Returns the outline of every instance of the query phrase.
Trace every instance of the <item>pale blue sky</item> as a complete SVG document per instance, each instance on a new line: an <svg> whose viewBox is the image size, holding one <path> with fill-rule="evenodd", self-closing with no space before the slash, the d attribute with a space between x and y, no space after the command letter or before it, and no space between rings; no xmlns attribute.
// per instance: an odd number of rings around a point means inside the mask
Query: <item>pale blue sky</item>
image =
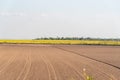
<svg viewBox="0 0 120 80"><path fill-rule="evenodd" d="M110 38L120 38L120 0L0 0L0 39L32 39L38 37L58 37L56 36L65 37L91 37Z"/></svg>

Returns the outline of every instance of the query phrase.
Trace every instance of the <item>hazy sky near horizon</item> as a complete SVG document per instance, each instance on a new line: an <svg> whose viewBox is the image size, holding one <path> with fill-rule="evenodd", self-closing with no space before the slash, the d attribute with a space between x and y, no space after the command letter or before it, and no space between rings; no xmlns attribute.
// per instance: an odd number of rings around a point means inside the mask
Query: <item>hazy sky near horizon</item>
<svg viewBox="0 0 120 80"><path fill-rule="evenodd" d="M39 37L58 37L56 36L63 37L90 37L109 38L120 38L120 0L0 0L0 39L31 39Z"/></svg>

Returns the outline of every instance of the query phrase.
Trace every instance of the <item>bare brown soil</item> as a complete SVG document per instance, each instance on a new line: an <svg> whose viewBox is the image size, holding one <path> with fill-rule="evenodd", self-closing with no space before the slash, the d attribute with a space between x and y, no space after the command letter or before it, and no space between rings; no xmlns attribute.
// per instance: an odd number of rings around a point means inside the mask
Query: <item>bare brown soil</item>
<svg viewBox="0 0 120 80"><path fill-rule="evenodd" d="M93 78L93 80L120 80L120 46L92 46L72 45L41 45L23 44L0 44L0 80L86 80L86 77L89 76Z"/></svg>

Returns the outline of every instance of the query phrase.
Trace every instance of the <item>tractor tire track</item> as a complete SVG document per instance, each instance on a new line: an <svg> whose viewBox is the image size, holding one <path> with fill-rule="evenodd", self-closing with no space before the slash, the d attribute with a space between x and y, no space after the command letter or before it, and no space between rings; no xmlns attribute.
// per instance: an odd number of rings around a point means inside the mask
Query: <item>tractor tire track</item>
<svg viewBox="0 0 120 80"><path fill-rule="evenodd" d="M53 66L50 62L51 61L47 60L48 59L44 56L41 56L41 57L47 66L49 74L49 79L52 80L57 80L57 76L55 70ZM52 75L53 73L53 77Z"/></svg>
<svg viewBox="0 0 120 80"><path fill-rule="evenodd" d="M85 80L86 79L83 73L83 71L79 71L76 69L78 68L72 65L73 63L72 64L68 61L67 61L66 57L65 59L61 59L61 58L57 57L57 60L59 58L59 60L63 62L63 63L67 65L77 73L79 73L77 75L81 76L83 80ZM96 74L102 73L102 74L106 75L103 77L107 77L107 79L114 80L118 80L116 79L111 75L104 72L97 68L96 67L97 73ZM92 65L90 66L89 64L88 67L91 67L89 68L94 69ZM84 63L82 63L85 65L88 65ZM57 56L59 56L58 54ZM98 73L98 72L99 72L100 73Z"/></svg>
<svg viewBox="0 0 120 80"><path fill-rule="evenodd" d="M103 74L111 80L117 80L115 77L110 74L109 74L105 72L101 69L96 67L97 72L99 72ZM95 68L93 66L89 64L88 67L89 67L93 69ZM85 63L84 62L84 64L85 64Z"/></svg>
<svg viewBox="0 0 120 80"><path fill-rule="evenodd" d="M67 50L65 49L53 46L53 47L61 50L64 51L72 53L83 57L94 60L95 61L103 63L103 62L100 61L92 58L89 58L87 55L87 57L84 55L82 55L76 52ZM111 75L106 73L99 68L96 68L97 70L98 71L104 74L105 76L106 74L106 78L107 77L111 80L118 80L113 76ZM93 69L95 68L93 67L93 66L89 64L88 67L89 67ZM70 64L66 62L66 65L67 63L70 67ZM82 63L86 65L88 64L84 63ZM109 66L111 66L110 64ZM61 60L62 60L62 59L61 58ZM63 62L64 62L64 61L63 60ZM104 64L105 64L105 63L104 62ZM107 63L107 65L108 65L108 64ZM112 67L113 67L113 66L112 65ZM116 68L116 67L115 66L115 68Z"/></svg>
<svg viewBox="0 0 120 80"><path fill-rule="evenodd" d="M96 67L95 69L97 70L96 74L97 74L101 73L105 75L103 76L106 77L111 80L117 80L115 77L102 71L101 69ZM66 60L63 61L63 62L68 65L72 67L70 68L74 68L76 72L77 72L82 75L83 78L85 76L82 74L81 73L83 72L79 72L75 67L76 66L71 65L71 63ZM94 67L93 66L89 64L89 65L85 63L82 64L87 65L87 67L90 67L88 68L94 69ZM61 60L62 60L62 59L61 58ZM99 72L100 73L98 73L98 72Z"/></svg>
<svg viewBox="0 0 120 80"><path fill-rule="evenodd" d="M31 66L31 54L30 53L26 53L25 61L26 59L26 61L23 68L22 69L20 73L16 79L17 80L26 80L30 70Z"/></svg>
<svg viewBox="0 0 120 80"><path fill-rule="evenodd" d="M89 76L93 78L93 80L120 80L120 78L119 73L120 75L119 69L101 62L95 60L90 58L93 58L95 57L88 58L84 56L86 56L91 57L87 55L82 56L80 56L85 54L83 54L82 54L82 49L81 52L75 51L74 49L67 47L69 48L64 47L66 48L56 45L46 46L42 46L36 45L38 46L32 44L33 46L26 44L25 45L19 44L18 47L15 43L12 47L12 44L11 46L7 45L4 49L1 49L0 54L0 80L86 80L87 76L84 75L84 73ZM112 52L111 56L114 55L114 52L116 49ZM119 53L119 51L117 52L116 50L116 53ZM118 62L119 62L119 58L117 57L118 58ZM59 48L63 48L61 49L57 49ZM103 61L102 59L99 60ZM94 48L91 49L94 50ZM5 50L8 49L10 50ZM66 50L61 50L64 49ZM57 46L58 48L56 48ZM87 54L87 50L86 53ZM96 57L95 59L97 59ZM14 46L15 45L17 46ZM67 50L69 51L66 51ZM84 50L83 52L84 53ZM89 54L89 51L88 52Z"/></svg>
<svg viewBox="0 0 120 80"><path fill-rule="evenodd" d="M12 63L15 59L17 55L15 55L11 57L6 63L2 65L0 70L0 74Z"/></svg>
<svg viewBox="0 0 120 80"><path fill-rule="evenodd" d="M64 49L59 47L53 46L55 48L68 52L78 55L82 57L90 59L104 64L111 66L120 70L120 67L114 65L103 61L92 58L78 53L73 51Z"/></svg>
<svg viewBox="0 0 120 80"><path fill-rule="evenodd" d="M23 80L27 80L26 79L29 73L31 68L31 63L32 65L31 60L31 53L28 53L28 67L24 76Z"/></svg>
<svg viewBox="0 0 120 80"><path fill-rule="evenodd" d="M81 77L80 78L80 80L85 80L84 75L75 68L76 67L70 64L70 63L66 61L62 61L63 63L67 65L77 73L77 76Z"/></svg>
<svg viewBox="0 0 120 80"><path fill-rule="evenodd" d="M49 76L49 80L51 80L51 75L48 63L44 60L43 56L41 56L41 58L47 67L48 74Z"/></svg>
<svg viewBox="0 0 120 80"><path fill-rule="evenodd" d="M81 80L85 80L84 75L80 72L77 70L75 66L71 65L71 63L66 60L68 59L63 59L59 57L57 57L57 60L61 61L62 63L68 65L66 66L70 66L68 67L74 70L73 71L76 73L76 77L77 75L80 79ZM55 55L58 56L60 55Z"/></svg>
<svg viewBox="0 0 120 80"><path fill-rule="evenodd" d="M26 59L25 57L26 61L23 68L20 73L16 80L20 80L21 77L25 70L28 63L28 56L26 54Z"/></svg>

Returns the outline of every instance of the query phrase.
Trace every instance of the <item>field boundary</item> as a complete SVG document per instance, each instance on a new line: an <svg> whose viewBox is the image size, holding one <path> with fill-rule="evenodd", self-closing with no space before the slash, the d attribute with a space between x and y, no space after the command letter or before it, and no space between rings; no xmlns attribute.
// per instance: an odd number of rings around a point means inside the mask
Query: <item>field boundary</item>
<svg viewBox="0 0 120 80"><path fill-rule="evenodd" d="M55 48L68 52L81 56L85 58L87 58L101 63L111 66L120 70L120 67L114 65L103 61L92 58L85 55L80 54L76 52L64 49L59 47L53 46Z"/></svg>

